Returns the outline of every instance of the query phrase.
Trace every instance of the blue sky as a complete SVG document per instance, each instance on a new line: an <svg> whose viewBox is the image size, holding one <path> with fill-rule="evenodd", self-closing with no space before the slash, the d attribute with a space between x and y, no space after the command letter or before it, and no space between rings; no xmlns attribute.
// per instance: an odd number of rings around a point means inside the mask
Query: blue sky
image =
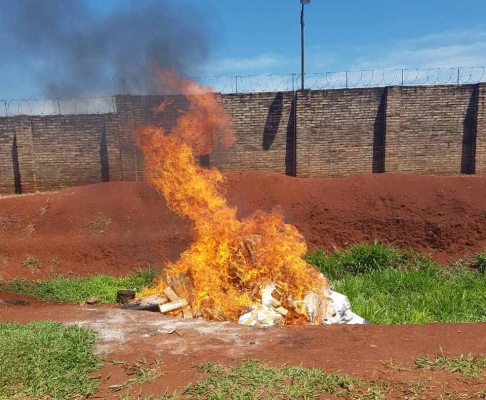
<svg viewBox="0 0 486 400"><path fill-rule="evenodd" d="M474 66L486 66L486 1L474 0L423 0L391 1L375 0L359 1L313 0L306 8L306 46L307 72L321 72L345 70ZM224 1L204 0L211 10L216 13L221 24L221 43L206 70L219 74L248 74L300 72L300 5L298 0L256 0Z"/></svg>
<svg viewBox="0 0 486 400"><path fill-rule="evenodd" d="M310 5L306 7L306 73L369 69L475 67L486 66L486 0L426 0L388 1L378 0L358 1L312 0ZM201 75L235 75L300 73L300 5L299 0L173 0L183 11L198 9L211 27L210 54L206 61L197 66L197 73ZM4 78L0 84L0 98L18 98L43 96L32 85L30 66L5 57L0 64L0 73ZM144 0L133 2L122 0L76 0L88 2L94 15L102 17L128 7L143 7ZM7 11L12 0L0 0L0 11ZM12 40L0 26L0 50L3 40ZM166 0L158 0L162 8ZM160 35L165 30L161 26Z"/></svg>
<svg viewBox="0 0 486 400"><path fill-rule="evenodd" d="M306 72L322 72L346 70L410 68L426 68L486 66L486 1L476 0L366 0L313 0L306 8ZM202 8L219 32L211 59L202 70L205 74L218 75L289 73L300 71L300 0L179 0L181 7L194 6ZM108 13L121 5L119 0L92 1L93 8Z"/></svg>

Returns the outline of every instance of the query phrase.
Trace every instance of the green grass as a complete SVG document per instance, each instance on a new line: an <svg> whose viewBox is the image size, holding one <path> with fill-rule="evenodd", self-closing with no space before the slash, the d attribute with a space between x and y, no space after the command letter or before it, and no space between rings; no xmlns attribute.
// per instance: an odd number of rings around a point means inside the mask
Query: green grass
<svg viewBox="0 0 486 400"><path fill-rule="evenodd" d="M326 252L318 249L313 253L309 253L306 257L307 261L317 267L326 276L331 280L340 280L349 275L356 275L369 273L375 271L383 271L395 268L400 268L409 266L430 266L432 262L429 257L417 253L410 249L403 250L399 250L391 246L384 245L378 242L355 245L341 252Z"/></svg>
<svg viewBox="0 0 486 400"><path fill-rule="evenodd" d="M452 268L436 264L427 257L408 250L403 251L377 243L354 246L342 252L327 253L319 250L307 256L308 261L317 266L330 280L335 290L348 296L354 312L373 323L390 324L421 324L433 322L486 322L486 280L480 269Z"/></svg>
<svg viewBox="0 0 486 400"><path fill-rule="evenodd" d="M459 372L464 376L476 379L482 379L483 371L486 366L486 357L477 357L470 354L466 357L462 356L458 358L446 358L441 350L441 355L436 356L434 359L427 357L420 358L415 361L415 365L419 368L424 368L440 370L445 370L451 373Z"/></svg>
<svg viewBox="0 0 486 400"><path fill-rule="evenodd" d="M410 375L404 376L405 381L399 381L395 375L393 382L383 380L373 381L353 379L337 371L330 373L318 368L306 368L299 366L266 367L261 361L253 360L244 360L240 365L229 367L218 363L206 362L196 367L199 372L207 376L185 387L182 392L170 394L166 392L163 397L143 396L139 394L134 396L127 391L119 400L160 400L193 398L203 400L227 400L308 399L327 398L329 394L339 398L350 400L384 400L388 397L410 399L445 398L465 399L474 398L483 398L485 393L476 391L474 385L471 392L449 392L434 394L429 391L438 389L431 375L427 382L410 380ZM472 357L457 359L448 359L443 357L447 366L445 369L450 372L462 372L464 377L477 378L481 372L482 364ZM428 365L429 358L422 358L417 360L414 370L421 368L439 369L441 366ZM114 385L117 390L118 386L125 387L121 385ZM461 362L462 368L456 365Z"/></svg>
<svg viewBox="0 0 486 400"><path fill-rule="evenodd" d="M70 303L78 303L88 299L92 296L98 296L100 303L116 303L116 294L119 289L131 289L139 291L145 286L151 285L158 274L156 270L149 268L144 270L140 270L125 277L116 278L103 275L99 275L82 278L68 279L62 276L54 279L43 281L30 281L23 279L16 279L8 281L0 281L0 291L10 293L29 295L42 301L54 301Z"/></svg>
<svg viewBox="0 0 486 400"><path fill-rule="evenodd" d="M45 396L54 399L66 399L78 396L83 398L97 392L99 379L89 373L99 368L99 358L93 354L93 346L95 339L95 334L92 330L75 326L63 327L61 324L49 321L39 321L31 324L23 325L15 323L0 323L0 399L11 399L17 396L26 399L37 399Z"/></svg>
<svg viewBox="0 0 486 400"><path fill-rule="evenodd" d="M320 369L286 366L278 368L268 368L263 366L261 362L253 360L247 360L237 367L225 368L217 364L207 362L198 367L199 371L209 373L210 377L187 387L184 393L199 399L243 399L247 400L260 399L309 399L317 397L320 393L328 393L347 398L366 399L367 390L364 382L351 379L345 375L337 373L327 373Z"/></svg>

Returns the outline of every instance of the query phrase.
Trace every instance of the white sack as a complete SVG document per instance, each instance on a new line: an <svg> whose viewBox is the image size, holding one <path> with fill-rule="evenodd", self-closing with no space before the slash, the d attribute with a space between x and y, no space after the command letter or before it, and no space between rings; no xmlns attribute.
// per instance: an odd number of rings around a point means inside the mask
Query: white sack
<svg viewBox="0 0 486 400"><path fill-rule="evenodd" d="M327 307L327 315L325 319L324 324L367 324L368 322L361 317L355 314L351 310L351 305L349 299L344 295L334 291L330 289L327 294L329 300Z"/></svg>

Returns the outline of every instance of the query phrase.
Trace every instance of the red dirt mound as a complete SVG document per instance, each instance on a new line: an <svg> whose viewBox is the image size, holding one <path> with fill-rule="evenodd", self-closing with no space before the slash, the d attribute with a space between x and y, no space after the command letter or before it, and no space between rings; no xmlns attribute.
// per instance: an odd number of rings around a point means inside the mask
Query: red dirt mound
<svg viewBox="0 0 486 400"><path fill-rule="evenodd" d="M328 249L376 239L402 247L409 246L421 251L430 251L435 258L441 261L460 258L486 248L486 177L442 177L384 174L380 175L363 175L345 178L301 179L261 172L227 173L227 181L223 186L228 202L238 208L240 217L248 216L259 208L265 211L280 210L286 217L288 222L296 225L307 241L311 249L318 247ZM61 273L74 276L98 273L123 274L148 264L161 267L170 260L175 260L191 241L191 223L168 210L162 197L146 182L113 182L69 189L40 195L0 198L0 279L15 276L43 278Z"/></svg>

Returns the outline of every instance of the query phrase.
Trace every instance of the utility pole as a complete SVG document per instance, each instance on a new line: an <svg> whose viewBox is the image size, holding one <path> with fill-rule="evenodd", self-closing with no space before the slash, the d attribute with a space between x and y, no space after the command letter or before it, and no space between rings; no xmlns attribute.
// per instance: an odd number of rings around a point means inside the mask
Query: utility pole
<svg viewBox="0 0 486 400"><path fill-rule="evenodd" d="M301 89L303 90L305 87L305 56L304 35L304 30L305 24L304 11L305 5L309 5L310 4L310 0L300 0L301 4L302 4L301 15Z"/></svg>

